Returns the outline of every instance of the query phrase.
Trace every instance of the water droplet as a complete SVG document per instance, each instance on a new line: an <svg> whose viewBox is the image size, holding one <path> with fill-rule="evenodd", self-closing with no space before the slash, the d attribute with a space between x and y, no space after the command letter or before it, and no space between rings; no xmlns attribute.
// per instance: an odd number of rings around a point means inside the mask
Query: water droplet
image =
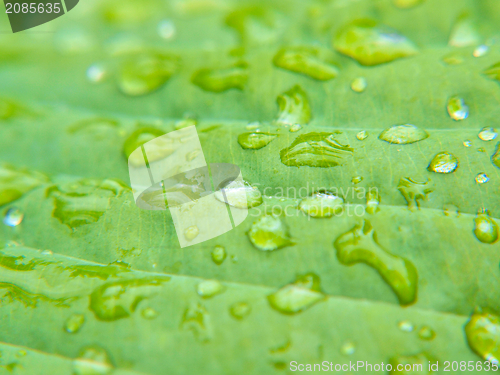
<svg viewBox="0 0 500 375"><path fill-rule="evenodd" d="M253 245L258 249L264 251L272 251L287 246L294 245L290 238L287 227L281 218L273 215L264 215L252 224L251 228L248 232L248 236Z"/></svg>
<svg viewBox="0 0 500 375"><path fill-rule="evenodd" d="M352 177L351 181L353 184L357 184L363 181L363 177L359 176L354 176L356 177Z"/></svg>
<svg viewBox="0 0 500 375"><path fill-rule="evenodd" d="M453 52L443 57L443 62L448 65L458 65L464 62L464 58L462 55L455 52Z"/></svg>
<svg viewBox="0 0 500 375"><path fill-rule="evenodd" d="M318 167L325 168L341 165L344 158L352 155L353 149L347 145L343 145L335 139L335 134L331 133L313 133L299 135L288 148L282 149L280 153L281 160L284 165L297 167L302 166Z"/></svg>
<svg viewBox="0 0 500 375"><path fill-rule="evenodd" d="M172 20L163 20L158 23L157 30L158 34L161 38L166 39L166 40L171 39L175 36L176 32L176 28L175 25Z"/></svg>
<svg viewBox="0 0 500 375"><path fill-rule="evenodd" d="M225 248L221 246L218 245L213 248L211 255L213 262L217 264L218 265L222 264L225 259L226 259L227 255Z"/></svg>
<svg viewBox="0 0 500 375"><path fill-rule="evenodd" d="M408 305L414 303L417 297L418 274L414 265L407 259L391 254L380 246L377 241L375 232L372 227L369 221L364 220L361 224L357 225L349 231L341 235L335 240L334 244L339 262L345 265L353 265L359 263L365 263L374 268L389 285L396 295L401 305Z"/></svg>
<svg viewBox="0 0 500 375"><path fill-rule="evenodd" d="M398 323L398 326L401 331L406 332L411 332L414 330L414 326L410 321L406 320Z"/></svg>
<svg viewBox="0 0 500 375"><path fill-rule="evenodd" d="M466 147L470 147L472 146L472 142L469 140L465 140L463 143L464 146Z"/></svg>
<svg viewBox="0 0 500 375"><path fill-rule="evenodd" d="M498 227L496 223L489 215L487 210L480 210L474 220L474 233L476 237L480 242L484 243L491 244L497 241L498 237Z"/></svg>
<svg viewBox="0 0 500 375"><path fill-rule="evenodd" d="M85 316L82 314L73 314L66 320L64 328L66 332L71 333L77 333L82 327L85 321Z"/></svg>
<svg viewBox="0 0 500 375"><path fill-rule="evenodd" d="M475 179L478 184L483 184L489 181L489 178L486 173L479 173L476 177Z"/></svg>
<svg viewBox="0 0 500 375"><path fill-rule="evenodd" d="M177 71L178 58L172 55L148 53L142 53L132 57L123 63L119 72L118 79L118 85L123 93L132 96L138 96L150 93L158 89L165 84L170 77Z"/></svg>
<svg viewBox="0 0 500 375"><path fill-rule="evenodd" d="M294 314L303 311L318 302L324 299L324 295L321 293L319 288L320 280L317 275L311 273L299 277L294 283L286 285L274 293L268 296L268 300L272 308L286 314Z"/></svg>
<svg viewBox="0 0 500 375"><path fill-rule="evenodd" d="M426 0L393 0L393 4L397 7L401 9L407 9L412 8L424 2Z"/></svg>
<svg viewBox="0 0 500 375"><path fill-rule="evenodd" d="M248 149L257 150L262 148L266 146L279 136L278 135L269 133L259 133L251 132L249 133L243 133L238 136L238 142L243 149Z"/></svg>
<svg viewBox="0 0 500 375"><path fill-rule="evenodd" d="M455 171L459 164L458 159L452 154L448 152L441 152L436 154L432 160L426 170L433 172L446 174L451 173Z"/></svg>
<svg viewBox="0 0 500 375"><path fill-rule="evenodd" d="M129 317L137 308L140 302L157 294L159 288L165 282L169 281L171 277L163 277L138 279L133 279L106 283L94 290L90 297L90 308L98 319L102 321L113 321Z"/></svg>
<svg viewBox="0 0 500 375"><path fill-rule="evenodd" d="M141 152L140 155L136 155L137 153L132 154L137 148L150 141L165 134L162 130L152 127L142 127L137 129L128 136L124 143L123 152L125 156L130 163L137 166L141 166L144 162L144 157ZM159 159L172 153L172 147L166 147L163 153L155 159ZM153 160L148 161L152 162Z"/></svg>
<svg viewBox="0 0 500 375"><path fill-rule="evenodd" d="M210 298L214 296L223 292L224 291L224 287L219 281L215 280L205 280L201 282L200 282L197 287L197 291L198 295L204 298Z"/></svg>
<svg viewBox="0 0 500 375"><path fill-rule="evenodd" d="M494 165L499 168L500 168L500 142L498 143L497 143L495 151L491 157L491 160Z"/></svg>
<svg viewBox="0 0 500 375"><path fill-rule="evenodd" d="M151 320L155 319L158 315L158 312L154 309L150 307L146 307L148 308L144 308L141 312L141 314L144 319Z"/></svg>
<svg viewBox="0 0 500 375"><path fill-rule="evenodd" d="M379 139L387 142L393 144L409 144L417 142L428 138L429 134L424 130L419 128L414 125L410 124L405 124L403 125L396 125L386 129L379 135Z"/></svg>
<svg viewBox="0 0 500 375"><path fill-rule="evenodd" d="M308 124L312 116L309 101L305 92L299 85L296 85L289 90L283 93L277 97L277 102L279 109L278 117L276 121L277 124L287 126L292 126L296 124L304 125Z"/></svg>
<svg viewBox="0 0 500 375"><path fill-rule="evenodd" d="M362 131L361 131L356 134L356 138L361 141L367 138L368 136L368 132L364 130Z"/></svg>
<svg viewBox="0 0 500 375"><path fill-rule="evenodd" d="M456 121L458 121L463 120L467 118L469 113L469 109L462 98L456 97L452 97L448 100L447 109L448 113L451 118Z"/></svg>
<svg viewBox="0 0 500 375"><path fill-rule="evenodd" d="M53 252L50 250L44 250L40 253L43 255L53 255Z"/></svg>
<svg viewBox="0 0 500 375"><path fill-rule="evenodd" d="M89 346L80 351L79 356L73 362L73 367L74 375L107 375L111 373L113 369L113 365L112 365L108 355L105 350L97 346Z"/></svg>
<svg viewBox="0 0 500 375"><path fill-rule="evenodd" d="M299 209L308 215L315 218L324 218L339 214L343 212L343 208L344 200L333 193L325 190L321 190L311 194L310 196L303 199L299 202L298 209Z"/></svg>
<svg viewBox="0 0 500 375"><path fill-rule="evenodd" d="M355 353L356 349L354 342L348 341L341 346L340 350L341 354L346 355L351 355Z"/></svg>
<svg viewBox="0 0 500 375"><path fill-rule="evenodd" d="M257 129L262 125L258 122L254 122L247 124L246 127L247 130L255 130Z"/></svg>
<svg viewBox="0 0 500 375"><path fill-rule="evenodd" d="M419 338L423 340L429 341L433 340L436 336L436 334L434 330L427 326L425 326L421 328L418 333Z"/></svg>
<svg viewBox="0 0 500 375"><path fill-rule="evenodd" d="M215 196L217 200L224 202L234 207L241 208L250 208L258 206L263 203L262 196L258 188L250 185L247 181L241 180L236 180L231 182L226 186L215 192Z"/></svg>
<svg viewBox="0 0 500 375"><path fill-rule="evenodd" d="M3 221L7 226L13 227L18 226L22 221L24 217L24 214L17 208L11 208L6 211Z"/></svg>
<svg viewBox="0 0 500 375"><path fill-rule="evenodd" d="M93 83L99 83L105 80L105 79L107 75L107 71L103 65L98 63L95 63L90 66L86 71L86 75L89 81Z"/></svg>
<svg viewBox="0 0 500 375"><path fill-rule="evenodd" d="M418 182L413 180L413 179L409 177L407 178L401 178L397 188L403 196L407 202L409 210L413 211L420 208L419 200L427 200L427 195L434 191L428 187L429 181L423 182Z"/></svg>
<svg viewBox="0 0 500 375"><path fill-rule="evenodd" d="M250 314L251 310L251 306L245 302L238 302L230 306L230 314L235 318L239 320L243 319L244 318Z"/></svg>
<svg viewBox="0 0 500 375"><path fill-rule="evenodd" d="M486 151L486 149L481 147L482 148L478 148L477 150L478 152L485 153Z"/></svg>
<svg viewBox="0 0 500 375"><path fill-rule="evenodd" d="M191 82L204 90L219 93L231 89L243 90L248 80L249 73L248 72L248 64L244 62L240 62L232 66L216 69L203 68L195 72L191 78Z"/></svg>
<svg viewBox="0 0 500 375"><path fill-rule="evenodd" d="M489 47L486 45L479 45L478 47L474 49L473 54L474 57L481 57L487 54L489 50Z"/></svg>
<svg viewBox="0 0 500 375"><path fill-rule="evenodd" d="M0 206L2 206L16 200L21 197L27 192L48 181L48 178L44 175L40 173L21 168L17 168L7 164L0 164Z"/></svg>
<svg viewBox="0 0 500 375"><path fill-rule="evenodd" d="M471 316L465 327L465 332L468 344L472 351L485 360L498 365L500 360L500 319L498 315L488 311L480 311L477 309Z"/></svg>
<svg viewBox="0 0 500 375"><path fill-rule="evenodd" d="M273 62L275 66L294 72L300 73L315 79L323 81L329 80L334 78L338 75L339 71L338 67L333 58L333 54L328 50L315 47L287 47L280 50L274 57Z"/></svg>
<svg viewBox="0 0 500 375"><path fill-rule="evenodd" d="M392 367L393 370L391 372L397 373L403 375L429 375L433 372L429 370L430 364L434 364L438 362L437 361L425 353L419 353L419 354L408 356L400 355L389 359L389 363ZM400 371L396 371L399 367Z"/></svg>
<svg viewBox="0 0 500 375"><path fill-rule="evenodd" d="M500 62L498 62L485 70L483 73L485 75L489 78L500 82Z"/></svg>
<svg viewBox="0 0 500 375"><path fill-rule="evenodd" d="M462 13L458 18L455 23L452 29L449 40L449 45L456 47L465 47L474 45L478 43L480 38L475 26L470 16L466 13Z"/></svg>
<svg viewBox="0 0 500 375"><path fill-rule="evenodd" d="M210 317L207 311L204 306L199 303L193 303L185 310L181 324L181 328L185 330L191 330L198 341L203 342L209 341L212 335L212 331Z"/></svg>
<svg viewBox="0 0 500 375"><path fill-rule="evenodd" d="M479 132L478 136L481 140L486 141L490 141L496 138L497 136L495 129L491 128L485 127Z"/></svg>
<svg viewBox="0 0 500 375"><path fill-rule="evenodd" d="M185 229L184 233L184 237L185 237L187 241L191 241L198 236L199 232L199 228L195 225L194 225Z"/></svg>
<svg viewBox="0 0 500 375"><path fill-rule="evenodd" d="M393 29L377 23L376 21L368 19L358 19L343 27L340 30L336 35L333 42L334 46L337 51L353 58L363 65L376 65L392 61L397 59L414 55L417 53L417 48L412 42Z"/></svg>
<svg viewBox="0 0 500 375"><path fill-rule="evenodd" d="M381 197L376 189L370 189L366 195L366 211L370 214L374 214L379 211L380 211L380 209L379 205L381 201Z"/></svg>
<svg viewBox="0 0 500 375"><path fill-rule="evenodd" d="M351 84L351 89L356 92L359 93L360 93L364 92L367 87L367 82L365 78L363 77L358 77L353 80Z"/></svg>
<svg viewBox="0 0 500 375"><path fill-rule="evenodd" d="M302 126L299 124L295 124L291 126L290 131L291 132L296 132L300 130L301 130Z"/></svg>

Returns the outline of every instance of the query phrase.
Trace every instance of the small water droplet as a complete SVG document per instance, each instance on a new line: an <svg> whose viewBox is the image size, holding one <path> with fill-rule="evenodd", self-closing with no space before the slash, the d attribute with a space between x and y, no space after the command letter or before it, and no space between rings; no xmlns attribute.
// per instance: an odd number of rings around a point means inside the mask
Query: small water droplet
<svg viewBox="0 0 500 375"><path fill-rule="evenodd" d="M290 127L290 132L296 132L298 131L303 127L299 124L295 124Z"/></svg>
<svg viewBox="0 0 500 375"><path fill-rule="evenodd" d="M497 136L495 129L487 127L485 127L479 132L478 136L481 140L486 141L490 141L496 138Z"/></svg>
<svg viewBox="0 0 500 375"><path fill-rule="evenodd" d="M40 253L43 255L53 255L53 252L50 250L44 250Z"/></svg>
<svg viewBox="0 0 500 375"><path fill-rule="evenodd" d="M238 136L238 142L243 149L248 149L257 150L262 148L266 146L279 136L278 135L269 133L252 132L250 133L243 133Z"/></svg>
<svg viewBox="0 0 500 375"><path fill-rule="evenodd" d="M409 144L417 142L425 139L429 137L429 134L424 130L419 128L414 125L410 124L406 124L402 125L396 125L384 130L379 136L379 139L387 142L393 144Z"/></svg>
<svg viewBox="0 0 500 375"><path fill-rule="evenodd" d="M489 215L487 210L484 209L479 211L474 221L474 233L476 237L480 242L490 244L496 242L498 238L498 227L496 223Z"/></svg>
<svg viewBox="0 0 500 375"><path fill-rule="evenodd" d="M4 224L9 225L7 226L13 227L18 226L22 221L24 217L24 214L17 208L13 207L13 208L8 209L5 215L3 220Z"/></svg>
<svg viewBox="0 0 500 375"><path fill-rule="evenodd" d="M356 138L361 141L367 138L368 136L368 132L364 130L362 131L361 131L356 134Z"/></svg>
<svg viewBox="0 0 500 375"><path fill-rule="evenodd" d="M314 193L300 201L298 208L311 217L318 218L324 218L333 216L339 214L343 212L343 208L344 200L333 193L323 190Z"/></svg>
<svg viewBox="0 0 500 375"><path fill-rule="evenodd" d="M294 314L302 311L310 307L325 298L324 297L319 288L320 282L320 278L316 275L311 273L298 277L296 281L283 287L276 292L268 296L268 300L272 308L286 314Z"/></svg>
<svg viewBox="0 0 500 375"><path fill-rule="evenodd" d="M65 325L65 331L69 333L76 333L80 330L83 325L85 321L85 316L82 314L73 314L66 320Z"/></svg>
<svg viewBox="0 0 500 375"><path fill-rule="evenodd" d="M262 125L258 122L252 122L248 124L247 123L246 128L248 130L253 130L257 129Z"/></svg>
<svg viewBox="0 0 500 375"><path fill-rule="evenodd" d="M244 302L238 302L231 305L230 310L230 314L235 318L239 320L243 319L244 318L249 315L251 311L251 307L248 303Z"/></svg>
<svg viewBox="0 0 500 375"><path fill-rule="evenodd" d="M497 315L489 311L480 311L477 309L471 316L465 327L465 333L469 347L478 355L485 360L498 365L500 360L500 317Z"/></svg>
<svg viewBox="0 0 500 375"><path fill-rule="evenodd" d="M448 65L458 65L464 62L464 59L462 55L454 52L443 57L443 62Z"/></svg>
<svg viewBox="0 0 500 375"><path fill-rule="evenodd" d="M200 282L197 287L197 291L198 295L204 298L210 298L214 296L223 292L224 290L224 286L217 280L205 280L201 282Z"/></svg>
<svg viewBox="0 0 500 375"><path fill-rule="evenodd" d="M191 78L191 82L202 89L208 91L218 93L232 89L243 90L247 83L249 75L248 66L246 62L241 61L231 66L219 68L204 68L200 69L193 74Z"/></svg>
<svg viewBox="0 0 500 375"><path fill-rule="evenodd" d="M478 184L483 184L489 181L489 178L486 173L479 173L476 177L475 179Z"/></svg>
<svg viewBox="0 0 500 375"><path fill-rule="evenodd" d="M420 339L428 341L433 340L436 336L436 334L434 330L427 326L424 326L419 330L418 335Z"/></svg>
<svg viewBox="0 0 500 375"><path fill-rule="evenodd" d="M487 54L489 50L489 47L486 45L481 45L477 47L476 47L473 52L473 56L476 57L481 57Z"/></svg>
<svg viewBox="0 0 500 375"><path fill-rule="evenodd" d="M176 32L176 28L175 25L172 20L163 20L158 23L157 30L159 36L164 39L171 39L175 36Z"/></svg>
<svg viewBox="0 0 500 375"><path fill-rule="evenodd" d="M199 228L195 225L185 228L184 235L187 241L191 241L198 236L199 232Z"/></svg>
<svg viewBox="0 0 500 375"><path fill-rule="evenodd" d="M87 70L86 75L89 81L93 83L99 83L105 80L106 76L107 76L107 72L105 68L102 64L95 63L90 66Z"/></svg>
<svg viewBox="0 0 500 375"><path fill-rule="evenodd" d="M146 307L148 308L144 308L141 312L141 314L144 319L151 320L155 319L158 315L158 312L154 309L150 307Z"/></svg>
<svg viewBox="0 0 500 375"><path fill-rule="evenodd" d="M365 78L363 77L358 77L353 80L351 84L351 89L356 92L359 93L360 93L364 92L367 87L367 82Z"/></svg>
<svg viewBox="0 0 500 375"><path fill-rule="evenodd" d="M401 331L406 332L412 332L414 329L414 325L409 321L405 320L398 323L398 326Z"/></svg>
<svg viewBox="0 0 500 375"><path fill-rule="evenodd" d="M253 245L258 249L264 251L272 251L283 247L292 245L293 243L290 238L287 227L281 218L273 215L264 215L252 224L251 228L248 232L248 236Z"/></svg>
<svg viewBox="0 0 500 375"><path fill-rule="evenodd" d="M354 343L350 341L348 341L341 346L340 350L341 354L346 355L351 355L355 353L356 348Z"/></svg>
<svg viewBox="0 0 500 375"><path fill-rule="evenodd" d="M369 190L367 194L366 195L366 211L370 214L374 214L381 210L380 209L379 205L381 201L381 198L377 190Z"/></svg>
<svg viewBox="0 0 500 375"><path fill-rule="evenodd" d="M466 147L470 147L472 146L472 142L469 140L465 140L463 143L464 146Z"/></svg>
<svg viewBox="0 0 500 375"><path fill-rule="evenodd" d="M452 97L448 100L447 109L448 113L451 118L456 121L458 121L463 120L467 118L469 114L469 108L465 103L463 98L456 97Z"/></svg>
<svg viewBox="0 0 500 375"><path fill-rule="evenodd" d="M111 373L113 369L109 356L105 350L97 346L92 346L84 348L82 351L81 349L79 356L73 362L73 367L74 375L107 375Z"/></svg>
<svg viewBox="0 0 500 375"><path fill-rule="evenodd" d="M227 255L225 248L221 246L218 245L213 248L211 255L213 262L217 264L218 265L222 264L225 259L226 259Z"/></svg>
<svg viewBox="0 0 500 375"><path fill-rule="evenodd" d="M428 166L427 170L433 172L446 174L454 172L457 168L459 164L458 159L452 154L448 152L441 152L436 154Z"/></svg>
<svg viewBox="0 0 500 375"><path fill-rule="evenodd" d="M353 184L357 184L361 182L362 180L363 182L363 177L359 176L354 176L356 177L352 177L351 181Z"/></svg>
<svg viewBox="0 0 500 375"><path fill-rule="evenodd" d="M477 150L478 152L485 153L486 151L486 149L481 147L482 148L478 148Z"/></svg>
<svg viewBox="0 0 500 375"><path fill-rule="evenodd" d="M298 124L304 125L308 124L312 117L310 104L307 96L304 90L298 85L296 85L276 98L279 109L278 117L276 121L277 125L291 126Z"/></svg>

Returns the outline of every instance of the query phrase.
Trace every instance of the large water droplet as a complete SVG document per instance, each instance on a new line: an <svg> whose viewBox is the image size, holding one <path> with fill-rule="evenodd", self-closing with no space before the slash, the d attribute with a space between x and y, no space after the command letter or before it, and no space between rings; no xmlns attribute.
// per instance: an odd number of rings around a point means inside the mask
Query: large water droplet
<svg viewBox="0 0 500 375"><path fill-rule="evenodd" d="M218 245L213 248L211 255L213 262L217 264L218 265L222 264L225 259L226 259L227 255L225 248L221 246Z"/></svg>
<svg viewBox="0 0 500 375"><path fill-rule="evenodd" d="M276 66L284 69L303 74L315 79L323 81L329 80L335 78L339 72L338 67L333 59L333 55L330 51L314 47L288 47L280 50L274 57L273 62Z"/></svg>
<svg viewBox="0 0 500 375"><path fill-rule="evenodd" d="M470 318L465 327L465 333L469 347L478 355L485 360L489 361L498 365L500 360L500 317L492 312L488 311L480 311L477 309Z"/></svg>
<svg viewBox="0 0 500 375"><path fill-rule="evenodd" d="M452 154L448 152L441 152L436 154L430 163L427 169L432 172L441 173L446 174L454 172L458 166L459 163L457 158Z"/></svg>
<svg viewBox="0 0 500 375"><path fill-rule="evenodd" d="M486 141L490 141L496 138L497 136L495 129L487 127L485 127L479 132L478 136L481 140Z"/></svg>
<svg viewBox="0 0 500 375"><path fill-rule="evenodd" d="M453 120L458 121L463 120L467 118L469 113L469 109L467 105L465 104L464 99L457 97L452 97L448 100L447 109L448 113Z"/></svg>
<svg viewBox="0 0 500 375"><path fill-rule="evenodd" d="M18 226L22 221L24 217L24 215L20 209L16 208L10 208L5 214L3 221L6 225L13 227Z"/></svg>
<svg viewBox="0 0 500 375"><path fill-rule="evenodd" d="M197 287L197 291L198 295L204 298L210 298L214 296L223 292L224 290L224 286L217 280L205 280L201 282L200 282Z"/></svg>
<svg viewBox="0 0 500 375"><path fill-rule="evenodd" d="M160 88L176 71L178 62L178 58L172 55L149 53L144 53L128 58L122 65L118 77L118 85L122 92L131 96L138 96L150 93Z"/></svg>
<svg viewBox="0 0 500 375"><path fill-rule="evenodd" d="M256 248L263 251L272 251L287 246L294 245L290 238L287 227L281 218L273 215L264 215L252 224L252 226L248 233L249 239Z"/></svg>
<svg viewBox="0 0 500 375"><path fill-rule="evenodd" d="M111 373L113 369L109 356L105 350L97 346L90 346L81 350L79 356L73 362L73 367L74 375L107 375Z"/></svg>
<svg viewBox="0 0 500 375"><path fill-rule="evenodd" d="M232 66L216 69L203 68L194 73L191 79L192 83L207 91L219 93L231 89L236 89L243 90L248 80L248 64L244 62L240 62Z"/></svg>
<svg viewBox="0 0 500 375"><path fill-rule="evenodd" d="M230 312L233 317L239 320L243 319L244 318L250 314L251 310L251 306L245 302L238 302L230 306Z"/></svg>
<svg viewBox="0 0 500 375"><path fill-rule="evenodd" d="M480 210L474 220L474 233L477 239L483 243L491 244L497 241L498 237L498 227L494 220L488 214L487 210Z"/></svg>
<svg viewBox="0 0 500 375"><path fill-rule="evenodd" d="M339 262L345 265L353 265L359 263L365 263L374 268L389 285L395 293L401 305L408 305L414 303L417 297L418 274L414 265L407 259L389 253L378 244L375 233L370 223L365 219L362 224L357 225L349 231L341 235L335 240L334 244Z"/></svg>
<svg viewBox="0 0 500 375"><path fill-rule="evenodd" d="M185 237L187 241L191 241L198 236L199 232L199 228L195 225L189 227L184 230L184 237Z"/></svg>
<svg viewBox="0 0 500 375"><path fill-rule="evenodd" d="M420 200L427 200L427 195L434 191L428 187L430 180L424 182L420 182L416 181L409 177L407 178L401 178L397 188L403 196L407 202L409 210L419 209L420 205Z"/></svg>
<svg viewBox="0 0 500 375"><path fill-rule="evenodd" d="M335 139L335 133L313 133L300 134L289 147L281 150L280 155L282 163L288 166L292 166L296 167L303 166L317 167L326 168L341 165L343 159L352 155L353 149L347 145L344 145Z"/></svg>
<svg viewBox="0 0 500 375"><path fill-rule="evenodd" d="M238 136L238 142L243 149L251 149L255 150L260 149L266 146L274 140L278 136L277 134L254 132L250 132L248 133L243 133Z"/></svg>
<svg viewBox="0 0 500 375"><path fill-rule="evenodd" d="M397 59L414 55L417 53L417 48L412 42L391 28L379 24L375 21L367 19L358 19L343 27L336 35L333 42L335 49L344 54L353 58L363 65L376 65L392 61Z"/></svg>
<svg viewBox="0 0 500 375"><path fill-rule="evenodd" d="M142 127L137 129L128 136L124 143L123 152L128 161L134 165L139 166L144 164L144 156L140 153L133 153L137 148L150 141L165 134L162 130L152 127ZM150 150L148 148L148 161L151 162L169 155L175 151L172 145L161 144L162 148L157 150L156 149ZM150 154L154 155L153 160L149 160ZM151 147L155 147L154 143Z"/></svg>
<svg viewBox="0 0 500 375"><path fill-rule="evenodd" d="M353 80L351 84L351 89L356 92L360 93L364 92L367 87L367 82L365 78L363 77L358 77Z"/></svg>
<svg viewBox="0 0 500 375"><path fill-rule="evenodd" d="M480 38L474 23L466 12L459 16L454 25L450 35L449 42L449 46L460 47L465 47L474 45L478 43Z"/></svg>
<svg viewBox="0 0 500 375"><path fill-rule="evenodd" d="M405 124L403 125L396 125L382 131L380 135L379 134L379 139L388 142L392 144L409 144L417 142L425 139L429 137L429 134L424 130L419 128L414 125L410 124Z"/></svg>
<svg viewBox="0 0 500 375"><path fill-rule="evenodd" d="M82 314L73 314L66 320L64 328L66 332L71 333L77 333L82 327L85 321L85 316Z"/></svg>
<svg viewBox="0 0 500 375"><path fill-rule="evenodd" d="M476 177L475 179L478 184L483 184L489 181L489 178L486 173L479 173Z"/></svg>
<svg viewBox="0 0 500 375"><path fill-rule="evenodd" d="M343 212L343 208L344 200L333 193L325 190L321 190L316 192L305 198L300 201L298 208L308 215L315 218L324 218L339 214Z"/></svg>
<svg viewBox="0 0 500 375"><path fill-rule="evenodd" d="M238 208L250 208L258 206L263 203L262 196L258 188L249 184L248 182L236 179L220 190L216 191L215 196L217 200Z"/></svg>
<svg viewBox="0 0 500 375"><path fill-rule="evenodd" d="M294 314L302 311L310 307L324 298L324 295L321 293L319 288L320 280L317 275L311 273L300 277L293 283L285 286L274 293L268 296L268 300L272 308L286 314Z"/></svg>
<svg viewBox="0 0 500 375"><path fill-rule="evenodd" d="M278 117L276 121L277 124L287 126L292 126L296 124L304 125L308 124L312 117L311 110L307 96L303 89L298 85L296 85L276 98L279 109Z"/></svg>

